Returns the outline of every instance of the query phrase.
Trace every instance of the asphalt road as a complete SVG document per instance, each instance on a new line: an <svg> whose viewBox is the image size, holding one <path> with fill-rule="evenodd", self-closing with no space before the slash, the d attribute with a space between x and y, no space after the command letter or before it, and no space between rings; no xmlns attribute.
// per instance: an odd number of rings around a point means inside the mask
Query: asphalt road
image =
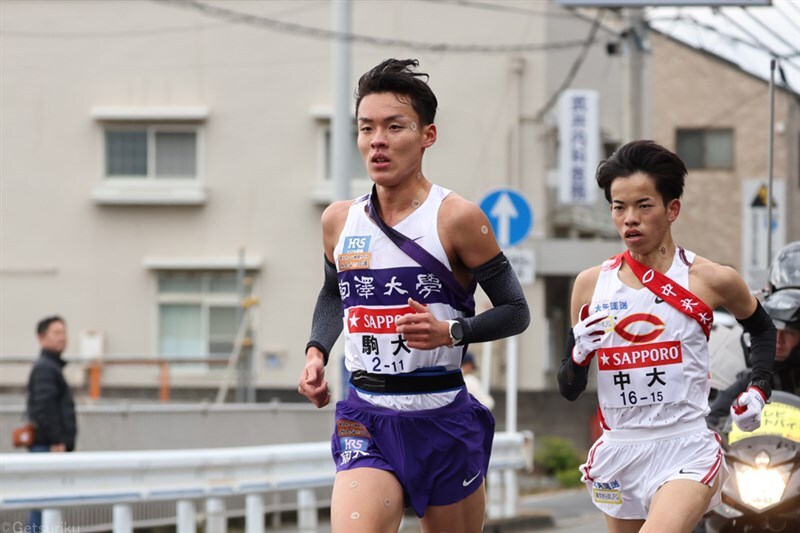
<svg viewBox="0 0 800 533"><path fill-rule="evenodd" d="M556 524L554 528L539 529L535 530L540 533L599 533L607 531L602 513L593 505L585 488L541 494L520 498L519 509L551 513Z"/></svg>

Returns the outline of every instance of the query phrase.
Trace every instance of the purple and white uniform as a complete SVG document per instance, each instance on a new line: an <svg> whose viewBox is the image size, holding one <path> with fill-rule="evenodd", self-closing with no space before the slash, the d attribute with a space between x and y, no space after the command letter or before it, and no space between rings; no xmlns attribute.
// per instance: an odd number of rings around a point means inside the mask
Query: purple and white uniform
<svg viewBox="0 0 800 533"><path fill-rule="evenodd" d="M400 316L413 312L406 301L410 297L423 304L439 321L474 315L474 300L462 301L443 282L398 248L367 216L369 194L354 201L334 252L344 312L345 365L349 372L361 370L376 374L403 374L426 368L438 367L444 370L459 370L465 347L442 346L431 350L410 349L401 335L396 332L395 322ZM442 201L451 191L433 184L426 200L412 213L393 228L420 245L452 271L437 230L438 211ZM390 398L362 394L362 398L373 404L403 410L429 409L446 405L455 399L456 391L419 395L394 395Z"/></svg>
<svg viewBox="0 0 800 533"><path fill-rule="evenodd" d="M449 390L421 393L373 393L351 386L350 396L336 405L336 428L331 442L337 471L361 467L376 468L392 472L401 484L408 504L421 516L428 505L447 505L461 500L479 488L487 471L494 430L494 420L489 410L472 398L463 386ZM474 315L474 300L458 295L444 282L397 247L368 216L370 196L366 195L353 201L334 253L343 308L345 363L349 372L362 371L377 375L408 375L459 371L464 347L443 346L430 350L411 349L396 329L396 319L413 311L406 303L409 297L423 304L439 321ZM453 272L437 231L438 211L449 190L433 184L425 201L394 228L421 246Z"/></svg>

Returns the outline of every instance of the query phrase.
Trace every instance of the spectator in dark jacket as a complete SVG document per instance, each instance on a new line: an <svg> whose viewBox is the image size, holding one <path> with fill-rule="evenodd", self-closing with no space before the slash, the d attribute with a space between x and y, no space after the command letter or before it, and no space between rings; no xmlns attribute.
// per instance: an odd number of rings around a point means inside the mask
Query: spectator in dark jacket
<svg viewBox="0 0 800 533"><path fill-rule="evenodd" d="M30 452L64 452L73 451L75 447L77 428L74 402L71 390L63 375L63 368L67 363L60 358L67 344L66 323L60 316L51 316L40 321L37 326L37 334L41 349L40 355L34 364L29 377L28 387L27 411L29 419L36 427L36 437ZM41 511L31 511L29 518L29 531L38 533L41 529Z"/></svg>

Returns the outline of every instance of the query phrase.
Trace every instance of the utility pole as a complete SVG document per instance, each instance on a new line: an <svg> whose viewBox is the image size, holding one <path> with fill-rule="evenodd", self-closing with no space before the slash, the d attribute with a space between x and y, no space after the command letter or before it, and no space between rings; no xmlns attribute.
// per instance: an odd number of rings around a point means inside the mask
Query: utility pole
<svg viewBox="0 0 800 533"><path fill-rule="evenodd" d="M623 66L624 74L623 141L628 142L642 138L643 133L642 122L643 84L644 50L643 44L645 25L643 8L625 8L626 35L625 52Z"/></svg>
<svg viewBox="0 0 800 533"><path fill-rule="evenodd" d="M244 313L243 303L245 298L245 289L244 285L245 271L245 249L242 245L239 250L237 266L236 282L238 303L236 309L236 320L237 328L240 326L245 316L250 317ZM236 403L243 403L246 397L247 383L248 379L249 361L247 357L240 357L237 360L237 385L235 393L235 399Z"/></svg>
<svg viewBox="0 0 800 533"><path fill-rule="evenodd" d="M335 30L338 35L333 46L332 76L333 82L333 99L334 105L331 126L331 169L333 185L333 200L345 200L350 198L350 180L352 175L350 156L352 148L352 114L351 110L352 100L350 89L351 63L350 41L349 36L351 32L351 0L332 0L332 22Z"/></svg>
<svg viewBox="0 0 800 533"><path fill-rule="evenodd" d="M767 198L767 255L766 259L767 271L769 273L769 266L772 260L773 219L773 173L774 151L775 111L775 72L777 60L773 57L770 62L769 103L769 124L768 147L768 159L767 163L768 175Z"/></svg>

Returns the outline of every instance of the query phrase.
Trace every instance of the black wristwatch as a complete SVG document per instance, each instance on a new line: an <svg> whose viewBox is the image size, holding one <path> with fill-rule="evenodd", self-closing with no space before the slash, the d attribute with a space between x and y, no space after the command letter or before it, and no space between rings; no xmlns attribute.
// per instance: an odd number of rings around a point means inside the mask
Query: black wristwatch
<svg viewBox="0 0 800 533"><path fill-rule="evenodd" d="M448 320L449 328L449 334L452 346L458 346L462 342L464 338L463 327L459 321L455 320Z"/></svg>
<svg viewBox="0 0 800 533"><path fill-rule="evenodd" d="M758 380L753 380L749 383L748 388L752 386L759 389L766 397L766 403L769 403L771 395L772 389L771 385L768 380L760 379L756 379Z"/></svg>

